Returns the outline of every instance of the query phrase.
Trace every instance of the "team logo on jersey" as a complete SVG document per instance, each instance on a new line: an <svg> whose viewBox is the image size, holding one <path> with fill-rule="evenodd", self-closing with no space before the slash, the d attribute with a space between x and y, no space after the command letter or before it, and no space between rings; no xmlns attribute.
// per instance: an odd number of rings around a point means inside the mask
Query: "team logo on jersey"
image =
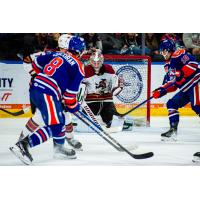
<svg viewBox="0 0 200 200"><path fill-rule="evenodd" d="M143 84L142 77L139 71L134 67L130 65L126 66L123 66L118 69L116 73L118 76L120 78L124 80L124 86L122 91L116 96L118 99L124 103L133 103L134 101L138 99L141 94L143 88Z"/></svg>
<svg viewBox="0 0 200 200"><path fill-rule="evenodd" d="M105 89L106 87L106 79L101 79L101 80L98 85L96 82L95 86L96 84L96 89L101 88L101 89Z"/></svg>

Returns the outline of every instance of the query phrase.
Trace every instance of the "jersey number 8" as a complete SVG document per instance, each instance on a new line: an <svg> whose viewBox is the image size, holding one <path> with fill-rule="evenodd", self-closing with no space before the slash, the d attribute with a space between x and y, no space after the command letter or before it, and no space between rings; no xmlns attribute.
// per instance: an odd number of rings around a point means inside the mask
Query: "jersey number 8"
<svg viewBox="0 0 200 200"><path fill-rule="evenodd" d="M52 76L55 72L57 69L58 68L63 64L63 59L59 57L57 57L52 60L51 61L51 62L44 67L44 73L48 75L48 76Z"/></svg>

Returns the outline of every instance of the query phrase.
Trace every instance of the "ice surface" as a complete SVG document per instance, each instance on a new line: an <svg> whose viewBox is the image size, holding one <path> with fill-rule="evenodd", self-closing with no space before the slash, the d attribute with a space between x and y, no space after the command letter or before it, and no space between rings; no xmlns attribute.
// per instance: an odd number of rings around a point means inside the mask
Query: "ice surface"
<svg viewBox="0 0 200 200"><path fill-rule="evenodd" d="M51 139L47 142L36 147L30 150L34 159L33 166L52 166L56 165L60 166L64 165L65 166L96 166L94 165L103 166L157 166L185 166L198 165L191 162L194 153L200 150L200 119L197 117L181 117L179 126L178 141L176 142L160 142L160 134L168 129L168 117L151 117L151 127L134 128L132 132L113 133L112 136L121 144L126 147L136 144L139 146L138 150L140 151L145 150L154 152L154 157L142 160L136 160L132 158L126 153L117 151L109 144L100 137L94 133L76 133L75 137L81 141L83 145L83 151L77 153L77 160L57 160L53 159L53 147ZM7 149L14 144L18 138L22 128L28 119L0 119L0 166L15 166L24 165Z"/></svg>

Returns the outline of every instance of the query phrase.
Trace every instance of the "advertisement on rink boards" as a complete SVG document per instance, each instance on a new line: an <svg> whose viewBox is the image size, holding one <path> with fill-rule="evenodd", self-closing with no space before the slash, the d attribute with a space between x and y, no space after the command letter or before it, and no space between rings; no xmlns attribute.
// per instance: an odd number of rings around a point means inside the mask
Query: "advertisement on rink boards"
<svg viewBox="0 0 200 200"><path fill-rule="evenodd" d="M20 62L14 62L10 61L2 62L1 60L0 65L0 108L7 109L11 111L16 111L29 106L29 92L28 94L30 77L28 73L24 71L23 64ZM120 77L124 73L126 77L132 75L133 79L126 83L126 89L125 93L115 97L115 102L120 103L125 101L133 101L133 102L133 105L136 101L140 102L145 100L146 96L142 97L142 90L145 90L147 86L146 87L145 73L138 68L137 69L137 65L133 67L129 64L119 63L118 64L112 63L108 63L111 64ZM151 68L151 90L159 87L162 83L165 72L163 67L163 63L159 62L160 63L152 63ZM160 115L167 115L166 103L170 96L174 95L174 93L163 97L159 99L152 99L151 104L151 115L155 116ZM186 107L181 109L182 115L193 115L192 109L188 109L188 104ZM10 117L10 116L0 110L0 117ZM130 88L132 82L136 82L136 89ZM29 113L22 115L22 117L30 116L30 111ZM132 102L128 102L128 103L132 103Z"/></svg>
<svg viewBox="0 0 200 200"><path fill-rule="evenodd" d="M29 96L28 92L29 86L29 82L30 78L28 74L24 71L23 66L21 62L16 62L8 61L2 62L1 60L0 65L0 108L8 110L15 111L19 110L26 106L29 106ZM7 117L8 115L0 110L0 117Z"/></svg>

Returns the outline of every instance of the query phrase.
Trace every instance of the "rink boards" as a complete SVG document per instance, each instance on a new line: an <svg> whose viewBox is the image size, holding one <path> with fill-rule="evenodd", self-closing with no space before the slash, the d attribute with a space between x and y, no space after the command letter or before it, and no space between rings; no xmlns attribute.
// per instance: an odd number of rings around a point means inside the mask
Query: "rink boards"
<svg viewBox="0 0 200 200"><path fill-rule="evenodd" d="M30 76L25 72L23 67L22 62L4 61L0 61L0 108L7 109L8 111L15 112L21 110L24 105L29 105L29 93L28 95L29 82ZM151 116L166 116L167 114L166 103L168 99L173 95L169 94L161 99L151 101ZM152 90L160 86L164 73L163 67L163 63L152 63L151 86ZM191 110L189 105L188 105L180 110L181 115L188 116L192 116L196 114ZM145 116L146 108L141 107L134 111L131 115L136 116ZM129 105L125 106L121 104L118 104L117 107L121 114L133 107ZM7 114L0 110L0 118L7 118L14 116ZM28 112L28 113L18 116L19 117L30 117L32 112ZM156 76L156 79L152 78Z"/></svg>

